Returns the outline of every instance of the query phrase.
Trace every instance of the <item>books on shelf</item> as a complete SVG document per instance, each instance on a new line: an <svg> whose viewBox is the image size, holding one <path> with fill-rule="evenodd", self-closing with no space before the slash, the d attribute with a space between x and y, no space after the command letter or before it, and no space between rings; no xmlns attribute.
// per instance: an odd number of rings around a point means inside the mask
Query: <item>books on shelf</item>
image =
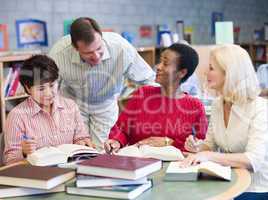
<svg viewBox="0 0 268 200"><path fill-rule="evenodd" d="M106 177L117 178L135 180L146 176L156 171L160 170L162 166L162 162L159 160L148 158L142 158L123 156L103 154L89 160L82 161L82 162L77 164L77 173L98 176L104 176Z"/></svg>
<svg viewBox="0 0 268 200"><path fill-rule="evenodd" d="M18 90L20 84L19 80L20 68L22 67L22 63L20 62L16 63L11 64L9 67L4 67L4 93L5 97L15 96L17 94L17 90Z"/></svg>
<svg viewBox="0 0 268 200"><path fill-rule="evenodd" d="M65 185L63 184L60 185L54 188L49 190L43 189L36 189L32 188L20 187L8 186L0 185L0 198L15 197L31 195L43 194L52 193L61 192L65 191Z"/></svg>
<svg viewBox="0 0 268 200"><path fill-rule="evenodd" d="M175 147L173 146L153 147L154 146L144 145L138 147L137 145L132 145L130 146L125 147L121 149L120 149L117 155L127 156L140 157L149 158L153 158L165 161L173 161L185 159L181 151Z"/></svg>
<svg viewBox="0 0 268 200"><path fill-rule="evenodd" d="M91 147L81 145L73 144L64 144L56 147L51 146L49 147L44 147L37 150L33 153L29 155L28 154L27 161L31 164L37 166L46 166L55 165L63 163L67 163L68 159L69 158L77 156L78 158L81 157L87 156L89 157L93 157L99 154L99 152L95 149Z"/></svg>
<svg viewBox="0 0 268 200"><path fill-rule="evenodd" d="M231 167L229 166L223 166L217 163L209 161L205 162L203 162L195 166L185 167L187 168L181 168L179 165L180 162L171 162L168 167L166 171L166 174L164 180L169 181L195 181L198 179L198 175L201 173L229 181L231 180Z"/></svg>
<svg viewBox="0 0 268 200"><path fill-rule="evenodd" d="M262 60L266 61L266 55L265 48L267 47L263 46L258 46L260 47L256 47L256 59L261 61Z"/></svg>
<svg viewBox="0 0 268 200"><path fill-rule="evenodd" d="M27 165L17 165L4 169L0 171L0 185L6 185L13 186L26 187L42 189L51 189L75 177L75 171L70 169L64 169L56 167L43 167Z"/></svg>
<svg viewBox="0 0 268 200"><path fill-rule="evenodd" d="M10 85L11 80L12 78L11 79L13 72L13 71L12 67L5 67L3 68L4 82L4 88L3 92L4 90L4 95L7 96Z"/></svg>
<svg viewBox="0 0 268 200"><path fill-rule="evenodd" d="M70 194L73 194L86 196L105 197L119 199L134 199L140 195L148 189L152 187L152 185L151 181L146 181L148 182L140 185L126 185L118 186L104 187L84 188L80 188L76 187L72 184L66 186L66 192Z"/></svg>
<svg viewBox="0 0 268 200"><path fill-rule="evenodd" d="M79 174L81 175L77 175L76 180L76 186L79 187L99 187L106 186L125 185L135 185L147 183L147 177L144 177L136 180L132 180L120 179L104 177L95 176L83 175Z"/></svg>
<svg viewBox="0 0 268 200"><path fill-rule="evenodd" d="M22 65L23 64L16 63L13 67L13 71L12 78L10 82L10 86L6 95L7 96L14 96L16 93L19 83L19 75L20 69Z"/></svg>

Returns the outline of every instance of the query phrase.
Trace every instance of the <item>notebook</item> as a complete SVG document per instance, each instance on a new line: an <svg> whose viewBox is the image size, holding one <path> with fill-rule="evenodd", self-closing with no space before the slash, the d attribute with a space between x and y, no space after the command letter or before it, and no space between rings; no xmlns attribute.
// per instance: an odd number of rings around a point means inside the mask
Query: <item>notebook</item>
<svg viewBox="0 0 268 200"><path fill-rule="evenodd" d="M98 176L102 176L116 178L135 180L144 177L153 172L160 170L162 166L162 162L159 160L148 158L141 158L115 155L103 154L89 160L82 161L82 162L77 164L77 173Z"/></svg>
<svg viewBox="0 0 268 200"><path fill-rule="evenodd" d="M230 181L231 179L231 167L229 166L223 166L217 163L209 161L205 162L203 162L195 166L192 166L184 168L179 167L179 162L171 162L168 167L166 171L166 174L164 180L169 181L195 181L198 179L198 175L201 173L219 178L225 180Z"/></svg>
<svg viewBox="0 0 268 200"><path fill-rule="evenodd" d="M154 146L144 145L138 147L137 145L132 145L130 146L125 147L121 149L120 149L117 155L127 156L140 157L149 158L153 158L165 161L173 161L185 159L181 151L175 147L173 146L153 147Z"/></svg>
<svg viewBox="0 0 268 200"><path fill-rule="evenodd" d="M31 195L44 194L50 193L61 192L65 191L65 185L63 184L60 185L54 188L49 190L43 189L36 189L32 188L20 187L8 186L0 185L0 198L14 197L23 196Z"/></svg>
<svg viewBox="0 0 268 200"><path fill-rule="evenodd" d="M67 185L66 188L66 192L70 194L73 194L86 196L105 197L119 199L134 199L140 195L148 189L152 187L152 185L151 181L146 181L148 182L140 185L131 185L117 186L105 187L85 188L80 188L76 187L72 184L73 185Z"/></svg>
<svg viewBox="0 0 268 200"><path fill-rule="evenodd" d="M51 189L75 177L75 171L70 169L64 169L56 167L43 167L27 165L17 165L1 170L0 173L0 185L6 185L13 186L26 187L42 189Z"/></svg>
<svg viewBox="0 0 268 200"><path fill-rule="evenodd" d="M103 177L86 175L77 175L76 180L76 186L79 187L97 187L106 186L125 185L134 185L147 183L147 177L145 177L135 180L130 180L114 178Z"/></svg>
<svg viewBox="0 0 268 200"><path fill-rule="evenodd" d="M52 146L48 147L44 147L37 150L33 153L27 156L27 160L31 165L40 166L46 166L55 165L63 163L67 163L68 159L68 158L75 157L86 157L93 157L99 154L99 153L96 149L86 146L74 144L65 144L55 147Z"/></svg>

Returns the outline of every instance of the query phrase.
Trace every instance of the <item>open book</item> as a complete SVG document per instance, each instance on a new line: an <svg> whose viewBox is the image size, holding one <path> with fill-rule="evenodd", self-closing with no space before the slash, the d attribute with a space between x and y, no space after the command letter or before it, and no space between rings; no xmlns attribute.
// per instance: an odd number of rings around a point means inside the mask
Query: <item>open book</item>
<svg viewBox="0 0 268 200"><path fill-rule="evenodd" d="M170 181L194 181L198 179L198 173L202 173L219 178L230 181L231 179L231 167L229 166L223 166L214 162L208 161L207 162L203 162L195 166L185 167L187 168L182 168L179 166L180 162L171 162L168 167L166 171L165 180Z"/></svg>
<svg viewBox="0 0 268 200"><path fill-rule="evenodd" d="M120 149L117 155L125 156L140 157L149 158L153 158L165 161L173 161L185 159L181 151L178 149L172 146L156 147L151 146L147 145L138 146L134 145L133 145Z"/></svg>
<svg viewBox="0 0 268 200"><path fill-rule="evenodd" d="M97 150L93 148L86 146L74 144L65 144L55 147L50 146L48 147L44 147L37 150L33 153L27 156L27 160L30 164L38 166L45 166L54 165L62 163L67 163L68 159L69 158L77 156L78 158L81 157L91 157L95 156L99 154Z"/></svg>

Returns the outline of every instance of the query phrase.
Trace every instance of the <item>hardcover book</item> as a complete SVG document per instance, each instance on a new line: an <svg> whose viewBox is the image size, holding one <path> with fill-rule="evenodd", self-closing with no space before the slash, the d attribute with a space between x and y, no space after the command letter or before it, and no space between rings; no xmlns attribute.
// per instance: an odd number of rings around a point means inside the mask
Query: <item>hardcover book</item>
<svg viewBox="0 0 268 200"><path fill-rule="evenodd" d="M123 156L103 154L89 160L85 160L78 164L77 172L81 174L85 174L97 176L102 176L116 178L135 180L146 176L151 173L152 173L161 169L162 165L161 161L159 160L148 158L142 158Z"/></svg>
<svg viewBox="0 0 268 200"><path fill-rule="evenodd" d="M16 165L11 167L4 169L0 171L0 185L4 185L24 187L43 189L51 189L75 177L75 171L70 169L64 169L56 167L43 167L27 165Z"/></svg>
<svg viewBox="0 0 268 200"><path fill-rule="evenodd" d="M152 185L151 181L147 181L149 182L139 185L131 185L117 186L105 187L85 188L78 188L73 185L67 185L66 190L67 193L72 194L87 196L104 197L119 199L133 199L137 197L147 190L148 189L152 187Z"/></svg>

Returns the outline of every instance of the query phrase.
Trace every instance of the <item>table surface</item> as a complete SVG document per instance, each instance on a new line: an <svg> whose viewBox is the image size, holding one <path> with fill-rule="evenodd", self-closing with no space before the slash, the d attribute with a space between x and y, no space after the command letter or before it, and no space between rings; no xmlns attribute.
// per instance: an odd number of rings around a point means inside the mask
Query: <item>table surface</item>
<svg viewBox="0 0 268 200"><path fill-rule="evenodd" d="M153 187L145 192L136 199L139 200L145 200L149 199L160 200L165 199L172 200L185 199L189 200L194 199L213 199L217 200L226 199L230 199L242 193L247 189L251 182L251 177L249 172L245 169L232 169L232 181L223 181L218 179L212 178L202 178L197 181L191 182L171 182L163 181L168 162L165 162L162 169L149 177L153 179ZM23 197L9 198L7 199L22 200L40 199L44 200L48 199L59 200L71 200L75 198L77 200L91 200L96 199L96 197L81 196L73 195L66 194L64 191L59 193L55 193L43 195L27 196ZM104 198L97 198L99 199L106 199ZM20 162L20 164L23 163L25 162ZM3 166L0 170L4 168Z"/></svg>

